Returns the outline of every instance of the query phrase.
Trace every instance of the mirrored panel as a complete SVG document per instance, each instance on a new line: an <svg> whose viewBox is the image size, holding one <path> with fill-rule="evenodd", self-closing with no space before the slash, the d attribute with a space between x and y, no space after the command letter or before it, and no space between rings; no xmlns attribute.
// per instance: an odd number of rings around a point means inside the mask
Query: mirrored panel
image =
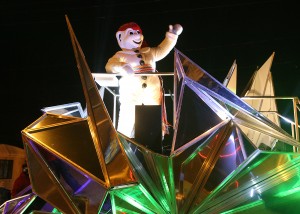
<svg viewBox="0 0 300 214"><path fill-rule="evenodd" d="M34 130L28 130L27 134L37 142L50 151L60 157L68 160L73 164L85 171L102 180L105 179L104 178L98 158L92 137L89 128L88 124L86 120L82 120L73 123L63 124L54 127L48 126L42 129ZM84 144L84 150L82 148Z"/></svg>
<svg viewBox="0 0 300 214"><path fill-rule="evenodd" d="M252 155L248 161L242 164L240 168L233 173L231 175L221 186L206 199L202 208L197 208L197 212L208 212L212 210L220 212L226 210L231 209L238 206L242 206L258 200L269 200L271 196L275 198L281 194L285 195L290 194L286 191L297 190L300 186L299 172L300 162L300 158L299 154L293 153L266 152L258 151Z"/></svg>
<svg viewBox="0 0 300 214"><path fill-rule="evenodd" d="M68 116L78 117L83 118L85 117L84 112L80 103L79 102L75 102L73 103L66 104L60 105L52 106L41 109L43 112L48 113L63 115Z"/></svg>
<svg viewBox="0 0 300 214"><path fill-rule="evenodd" d="M72 202L70 197L52 173L48 169L48 167L40 156L35 153L34 143L29 141L26 145L26 149L28 164L30 168L29 172L33 191L46 201L52 204L55 204L56 208L57 208L63 212L70 213L75 213L80 212L79 208Z"/></svg>
<svg viewBox="0 0 300 214"><path fill-rule="evenodd" d="M130 188L123 188L113 192L114 196L118 197L119 199L120 200L115 200L116 204L116 208L118 206L118 202L121 203L120 199L121 199L129 204L134 205L135 209L132 210L136 212L136 209L141 210L138 212L143 213L166 213L166 212L152 196L140 183L139 185L133 186ZM128 206L127 209L132 209L131 206Z"/></svg>
<svg viewBox="0 0 300 214"><path fill-rule="evenodd" d="M179 57L181 61L187 77L191 79L201 86L197 86L203 90L207 91L210 95L216 97L226 103L231 103L232 106L234 106L241 111L245 111L252 116L266 124L281 132L285 132L275 124L262 114L260 113L252 107L242 100L240 98L225 87L218 81L209 74L199 66L193 62L187 57L183 54L177 50L177 57Z"/></svg>
<svg viewBox="0 0 300 214"><path fill-rule="evenodd" d="M223 121L196 93L187 86L184 87L184 92L178 119L177 131L175 131L176 136L175 139L175 143L173 146L174 150L179 148L193 139L202 134ZM205 114L202 113L205 112Z"/></svg>

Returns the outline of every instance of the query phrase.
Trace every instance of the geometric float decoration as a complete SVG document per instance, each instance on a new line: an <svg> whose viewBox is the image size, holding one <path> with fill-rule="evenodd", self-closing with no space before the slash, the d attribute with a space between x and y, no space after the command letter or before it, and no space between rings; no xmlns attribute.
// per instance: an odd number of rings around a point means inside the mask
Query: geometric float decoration
<svg viewBox="0 0 300 214"><path fill-rule="evenodd" d="M263 114L253 104L246 102L179 51L175 49L174 60L174 133L169 152L158 153L140 143L117 132L101 97L83 53L67 17L66 17L87 107L87 116L84 115L80 104L76 103L51 107L43 109L44 114L22 131L23 142L26 151L30 177L32 184L32 193L6 202L0 208L3 213L13 213L12 208L29 212L35 210L46 212L79 213L239 213L246 212L274 213L282 208L292 213L299 208L297 201L291 199L299 199L300 182L299 178L300 154L292 152L280 152L261 149L260 144L270 145L268 140L283 142L296 148L300 147L299 142L281 128L279 124ZM40 204L37 208L27 204ZM260 137L249 137L255 135Z"/></svg>

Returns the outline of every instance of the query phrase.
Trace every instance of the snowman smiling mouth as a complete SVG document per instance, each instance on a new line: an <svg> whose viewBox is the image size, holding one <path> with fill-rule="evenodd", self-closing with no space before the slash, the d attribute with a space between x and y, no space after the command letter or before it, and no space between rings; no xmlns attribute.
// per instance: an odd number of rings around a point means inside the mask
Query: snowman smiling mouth
<svg viewBox="0 0 300 214"><path fill-rule="evenodd" d="M136 44L141 44L141 41L134 41L134 40L132 41Z"/></svg>

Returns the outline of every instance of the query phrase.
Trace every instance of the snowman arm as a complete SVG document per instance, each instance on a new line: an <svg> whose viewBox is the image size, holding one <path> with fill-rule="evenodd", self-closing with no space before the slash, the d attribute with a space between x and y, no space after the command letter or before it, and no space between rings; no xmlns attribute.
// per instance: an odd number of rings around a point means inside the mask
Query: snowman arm
<svg viewBox="0 0 300 214"><path fill-rule="evenodd" d="M179 36L169 32L166 32L166 36L164 40L156 47L151 48L151 51L153 56L156 62L162 59L167 56L170 52L175 46L177 42L178 37Z"/></svg>

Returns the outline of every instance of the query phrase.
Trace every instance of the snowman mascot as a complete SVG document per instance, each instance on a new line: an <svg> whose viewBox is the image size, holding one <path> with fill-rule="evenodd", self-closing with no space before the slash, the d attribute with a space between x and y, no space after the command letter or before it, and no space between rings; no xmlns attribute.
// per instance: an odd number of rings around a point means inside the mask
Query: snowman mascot
<svg viewBox="0 0 300 214"><path fill-rule="evenodd" d="M174 25L169 25L169 29L163 41L156 47L144 47L144 37L141 28L134 22L123 24L117 31L116 36L119 46L122 50L117 52L116 54L109 59L105 67L107 73L117 73L122 76L119 82L119 93L120 109L117 130L130 138L134 138L135 108L136 105L160 105L164 106L162 85L160 77L157 75L134 75L140 73L145 73L156 72L156 62L164 58L174 47L177 41L178 37L182 32L182 26L178 24ZM163 136L168 133L166 116L165 112L162 112L163 117L162 122L162 132Z"/></svg>

